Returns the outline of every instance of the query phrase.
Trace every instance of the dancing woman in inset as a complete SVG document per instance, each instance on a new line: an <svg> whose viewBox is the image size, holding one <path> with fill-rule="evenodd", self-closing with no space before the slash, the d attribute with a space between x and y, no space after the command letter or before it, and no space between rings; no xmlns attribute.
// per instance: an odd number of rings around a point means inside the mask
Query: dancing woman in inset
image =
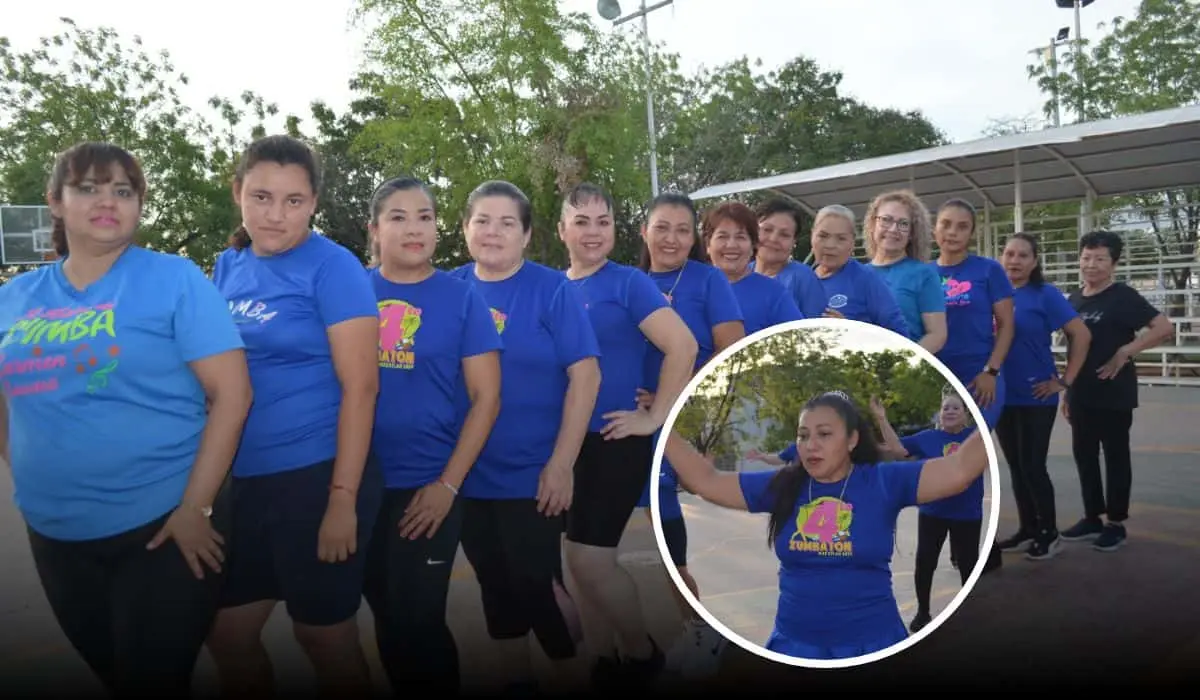
<svg viewBox="0 0 1200 700"><path fill-rule="evenodd" d="M914 580L918 609L910 625L911 631L915 633L932 621L930 600L933 580L944 542L949 537L952 554L964 586L977 563L983 524L984 479L981 474L962 494L961 499L970 506L942 515L924 505L919 508L917 545ZM955 393L948 393L943 398L934 428L921 431L901 439L888 420L885 408L876 399L872 403L872 408L884 440L881 451L885 459L927 459L952 454L975 429L963 399Z"/></svg>
<svg viewBox="0 0 1200 700"><path fill-rule="evenodd" d="M781 563L779 599L774 629L765 646L769 650L800 659L846 659L886 649L908 637L894 594L890 564L898 515L902 509L962 493L982 474L989 461L980 433L971 435L954 454L926 460L881 463L877 444L867 422L844 393L823 393L806 404L800 414L797 439L800 462L778 470L740 473L719 471L675 431L668 436L665 451L684 485L705 500L727 508L769 514L768 539Z"/></svg>

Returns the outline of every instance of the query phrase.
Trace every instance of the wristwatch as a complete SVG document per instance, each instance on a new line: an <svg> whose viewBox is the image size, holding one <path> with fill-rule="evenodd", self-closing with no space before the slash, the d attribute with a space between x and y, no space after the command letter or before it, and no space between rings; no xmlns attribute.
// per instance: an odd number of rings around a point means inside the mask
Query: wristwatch
<svg viewBox="0 0 1200 700"><path fill-rule="evenodd" d="M184 503L180 506L196 509L204 518L212 518L213 510L212 506L200 506Z"/></svg>
<svg viewBox="0 0 1200 700"><path fill-rule="evenodd" d="M986 365L982 371L994 377L998 376L999 370Z"/></svg>

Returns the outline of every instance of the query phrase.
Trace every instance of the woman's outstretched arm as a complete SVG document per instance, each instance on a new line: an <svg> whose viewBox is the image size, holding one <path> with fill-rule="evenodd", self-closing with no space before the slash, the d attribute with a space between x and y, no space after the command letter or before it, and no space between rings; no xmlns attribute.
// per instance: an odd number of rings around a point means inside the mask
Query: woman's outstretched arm
<svg viewBox="0 0 1200 700"><path fill-rule="evenodd" d="M676 432L672 431L666 435L665 457L671 464L678 476L681 484L689 491L709 502L727 508L741 510L748 510L748 508L737 473L717 470L712 463Z"/></svg>

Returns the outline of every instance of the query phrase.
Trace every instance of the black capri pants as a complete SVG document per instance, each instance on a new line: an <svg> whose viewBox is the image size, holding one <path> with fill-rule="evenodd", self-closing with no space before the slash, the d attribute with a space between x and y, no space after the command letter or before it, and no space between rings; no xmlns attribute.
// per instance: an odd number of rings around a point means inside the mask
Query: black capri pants
<svg viewBox="0 0 1200 700"><path fill-rule="evenodd" d="M555 660L569 659L575 655L576 648L556 597L554 587L557 574L561 571L563 516L549 517L538 512L536 499L463 499L462 549L475 573L480 588L488 635L495 640L517 639L533 633L549 658Z"/></svg>
<svg viewBox="0 0 1200 700"><path fill-rule="evenodd" d="M651 471L654 444L651 436L631 436L616 440L607 440L598 432L589 432L585 437L574 469L574 490L571 509L567 517L567 540L581 544L609 548L617 547L640 498Z"/></svg>
<svg viewBox="0 0 1200 700"><path fill-rule="evenodd" d="M361 607L367 551L383 498L383 475L375 459L367 459L357 496L357 550L344 562L328 563L318 559L319 532L328 504L334 463L332 459L287 472L232 479L233 523L227 566L228 577L222 596L222 607L233 607L263 601L283 601L293 622L313 626L330 626L354 618Z"/></svg>
<svg viewBox="0 0 1200 700"><path fill-rule="evenodd" d="M189 697L194 667L214 619L224 576L204 566L205 578L197 580L173 540L152 551L145 548L169 518L170 512L149 523L114 536L84 541L64 541L48 538L27 527L34 563L50 607L64 635L109 692L116 697ZM214 503L213 527L224 536L229 535L225 497Z"/></svg>

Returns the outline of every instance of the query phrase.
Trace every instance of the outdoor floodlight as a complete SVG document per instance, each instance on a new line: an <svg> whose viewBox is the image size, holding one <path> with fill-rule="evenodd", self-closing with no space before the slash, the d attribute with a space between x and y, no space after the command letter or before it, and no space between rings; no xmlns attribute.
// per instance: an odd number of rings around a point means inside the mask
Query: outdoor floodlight
<svg viewBox="0 0 1200 700"><path fill-rule="evenodd" d="M1055 41L1061 42L1067 40L1069 36L1070 32L1070 27L1062 27L1058 32L1056 36Z"/></svg>
<svg viewBox="0 0 1200 700"><path fill-rule="evenodd" d="M1057 8L1066 9L1073 9L1075 6L1075 0L1055 0ZM1094 2L1094 0L1082 0L1079 7L1083 8L1086 7Z"/></svg>
<svg viewBox="0 0 1200 700"><path fill-rule="evenodd" d="M617 19L621 13L621 9L618 0L599 0L597 4L597 12L601 18L611 21Z"/></svg>

